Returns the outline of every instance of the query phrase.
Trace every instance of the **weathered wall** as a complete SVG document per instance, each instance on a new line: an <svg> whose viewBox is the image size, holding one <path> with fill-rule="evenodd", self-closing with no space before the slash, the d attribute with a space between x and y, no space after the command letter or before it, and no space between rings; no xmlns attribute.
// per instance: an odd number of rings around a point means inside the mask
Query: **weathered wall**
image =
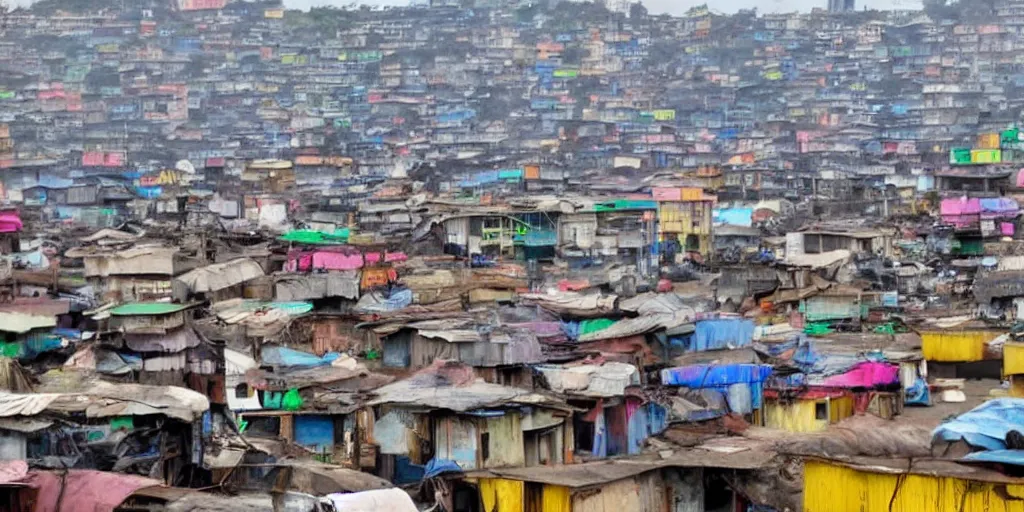
<svg viewBox="0 0 1024 512"><path fill-rule="evenodd" d="M663 510L666 504L664 484L660 471L653 471L633 478L629 478L603 485L598 488L576 492L572 499L572 511L577 512L614 512L635 511L654 512Z"/></svg>
<svg viewBox="0 0 1024 512"><path fill-rule="evenodd" d="M483 462L483 468L514 467L520 467L526 464L520 416L518 412L513 411L498 417L486 417L486 432L488 436L488 456Z"/></svg>
<svg viewBox="0 0 1024 512"><path fill-rule="evenodd" d="M464 418L456 416L451 416L438 420L435 424L434 438L436 457L455 461L461 467L465 470L478 469L478 433L476 418Z"/></svg>

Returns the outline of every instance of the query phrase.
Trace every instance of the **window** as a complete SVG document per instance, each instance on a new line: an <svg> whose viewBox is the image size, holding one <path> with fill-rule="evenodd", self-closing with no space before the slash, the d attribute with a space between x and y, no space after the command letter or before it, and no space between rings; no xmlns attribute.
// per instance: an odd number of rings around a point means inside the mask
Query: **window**
<svg viewBox="0 0 1024 512"><path fill-rule="evenodd" d="M815 402L815 420L827 420L829 417L828 410L828 406L827 402Z"/></svg>
<svg viewBox="0 0 1024 512"><path fill-rule="evenodd" d="M481 453L482 457L485 461L489 459L489 433L482 433L480 438L481 448Z"/></svg>
<svg viewBox="0 0 1024 512"><path fill-rule="evenodd" d="M246 399L250 397L250 394L248 386L246 383L241 383L236 386L234 390L235 398L242 399Z"/></svg>

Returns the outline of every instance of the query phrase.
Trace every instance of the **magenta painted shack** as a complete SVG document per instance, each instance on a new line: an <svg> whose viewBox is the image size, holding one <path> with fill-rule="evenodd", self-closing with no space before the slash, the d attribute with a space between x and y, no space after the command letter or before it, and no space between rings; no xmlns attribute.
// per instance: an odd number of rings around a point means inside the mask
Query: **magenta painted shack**
<svg viewBox="0 0 1024 512"><path fill-rule="evenodd" d="M889 386L899 384L899 366L891 363L873 362L863 362L854 366L851 370L845 373L826 378L821 385L825 387L844 388L855 388L859 387L870 388Z"/></svg>
<svg viewBox="0 0 1024 512"><path fill-rule="evenodd" d="M357 252L347 254L339 252L319 251L313 253L312 264L312 269L337 270L354 270L362 268L363 264L363 257L361 253Z"/></svg>
<svg viewBox="0 0 1024 512"><path fill-rule="evenodd" d="M976 198L965 198L944 199L941 203L940 209L943 222L959 228L965 227L980 222L981 206L980 200Z"/></svg>
<svg viewBox="0 0 1024 512"><path fill-rule="evenodd" d="M407 255L403 252L389 252L385 253L375 252L362 253L354 248L347 247L330 250L294 250L289 253L285 270L292 272L307 272L315 270L359 270L365 265L370 266L382 263L395 263L407 260Z"/></svg>
<svg viewBox="0 0 1024 512"><path fill-rule="evenodd" d="M963 198L944 199L941 203L940 208L943 221L958 228L977 226L980 220L987 220L1012 219L1020 215L1020 209L1018 204L1014 199L1002 197L992 198Z"/></svg>
<svg viewBox="0 0 1024 512"><path fill-rule="evenodd" d="M23 225L18 212L12 211L0 212L0 233L8 233L21 232Z"/></svg>

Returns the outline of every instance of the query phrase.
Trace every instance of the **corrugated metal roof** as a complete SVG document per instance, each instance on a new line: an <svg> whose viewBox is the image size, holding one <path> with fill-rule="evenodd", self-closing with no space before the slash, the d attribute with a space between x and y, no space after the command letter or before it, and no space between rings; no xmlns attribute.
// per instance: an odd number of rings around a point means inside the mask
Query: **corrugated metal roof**
<svg viewBox="0 0 1024 512"><path fill-rule="evenodd" d="M0 312L0 331L22 334L35 329L48 328L53 328L57 325L55 316L40 316L20 313L6 312Z"/></svg>

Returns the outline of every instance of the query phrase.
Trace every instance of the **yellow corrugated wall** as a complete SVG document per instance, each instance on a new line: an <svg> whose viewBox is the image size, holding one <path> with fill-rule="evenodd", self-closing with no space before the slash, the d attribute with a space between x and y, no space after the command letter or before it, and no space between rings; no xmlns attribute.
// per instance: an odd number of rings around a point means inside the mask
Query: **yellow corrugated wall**
<svg viewBox="0 0 1024 512"><path fill-rule="evenodd" d="M1003 359L1003 372L1004 376L1024 374L1024 343L1018 342L1008 342L1004 344Z"/></svg>
<svg viewBox="0 0 1024 512"><path fill-rule="evenodd" d="M794 432L816 432L826 429L829 423L827 420L815 420L815 400L800 400L790 403L781 403L775 400L765 401L763 406L764 422L766 427L779 429Z"/></svg>
<svg viewBox="0 0 1024 512"><path fill-rule="evenodd" d="M484 512L524 512L524 483L520 481L492 478L481 478L479 485L480 493L484 508Z"/></svg>
<svg viewBox="0 0 1024 512"><path fill-rule="evenodd" d="M1004 490L1012 497L1023 491L1022 486L1003 486L995 484L962 480L954 478L917 475L900 476L895 474L883 474L860 471L843 466L819 461L806 461L804 467L804 512L973 512L1024 512L1024 500L1006 500Z"/></svg>
<svg viewBox="0 0 1024 512"><path fill-rule="evenodd" d="M995 331L961 331L957 332L935 331L921 332L923 357L927 360L941 362L968 362L983 361L985 344L1000 335Z"/></svg>
<svg viewBox="0 0 1024 512"><path fill-rule="evenodd" d="M854 415L854 398L851 396L841 396L841 397L830 399L829 409L830 423L834 424Z"/></svg>
<svg viewBox="0 0 1024 512"><path fill-rule="evenodd" d="M571 501L571 496L569 488L555 485L544 485L542 495L542 512L572 512Z"/></svg>

